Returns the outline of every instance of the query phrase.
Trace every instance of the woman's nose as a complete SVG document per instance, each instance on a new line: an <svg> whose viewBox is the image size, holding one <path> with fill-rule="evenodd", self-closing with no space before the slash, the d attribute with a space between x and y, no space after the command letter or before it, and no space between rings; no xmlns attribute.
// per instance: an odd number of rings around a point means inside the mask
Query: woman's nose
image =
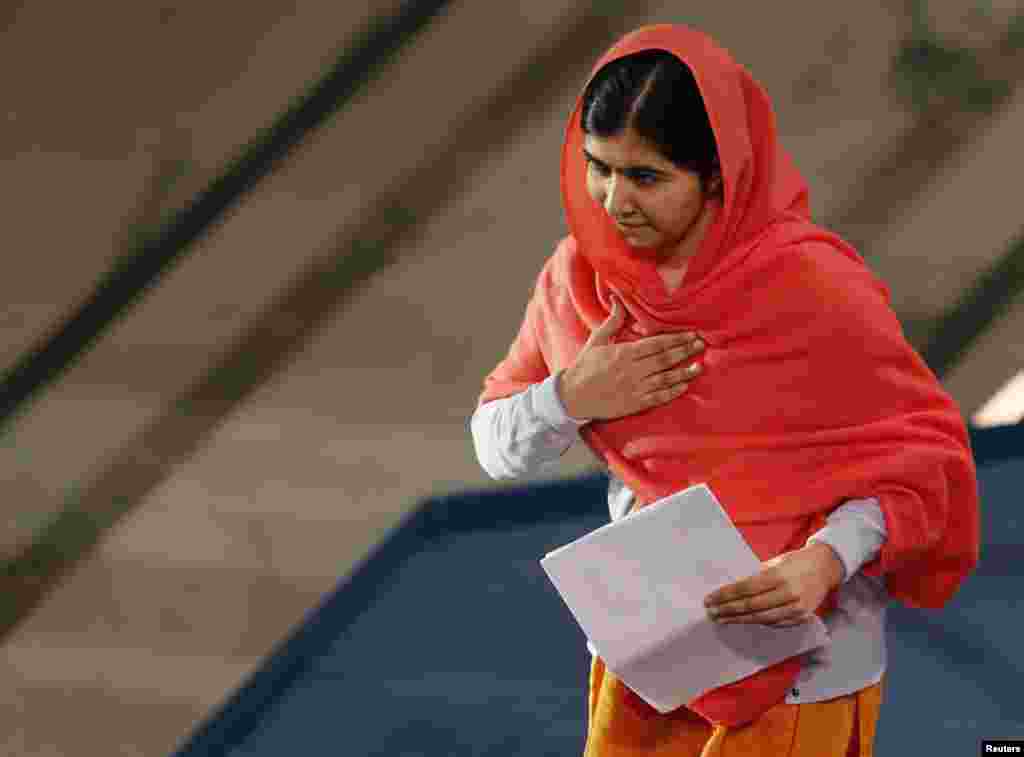
<svg viewBox="0 0 1024 757"><path fill-rule="evenodd" d="M605 208L607 213L614 217L619 217L626 214L622 211L629 210L627 206L628 200L625 182L621 181L619 177L612 176L607 182L605 189Z"/></svg>

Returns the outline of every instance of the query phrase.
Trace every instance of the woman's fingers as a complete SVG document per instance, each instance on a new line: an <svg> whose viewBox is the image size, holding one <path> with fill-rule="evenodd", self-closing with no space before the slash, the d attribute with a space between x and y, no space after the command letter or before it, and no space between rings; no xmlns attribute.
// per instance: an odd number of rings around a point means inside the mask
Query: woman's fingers
<svg viewBox="0 0 1024 757"><path fill-rule="evenodd" d="M704 348L703 342L699 340L697 342L689 343L656 353L647 356L638 361L641 365L641 369L644 377L655 376L678 367L685 361L699 354Z"/></svg>
<svg viewBox="0 0 1024 757"><path fill-rule="evenodd" d="M670 388L660 390L643 397L644 403L642 409L648 409L662 405L681 395L686 391L687 384L683 383Z"/></svg>
<svg viewBox="0 0 1024 757"><path fill-rule="evenodd" d="M663 334L643 338L635 342L630 343L629 348L633 360L641 360L677 349L690 347L694 341L698 339L698 335L692 332Z"/></svg>
<svg viewBox="0 0 1024 757"><path fill-rule="evenodd" d="M685 391L685 386L691 381L703 370L699 363L692 363L690 365L672 370L668 370L657 373L647 379L645 386L645 394L650 394L677 387L682 386L682 391Z"/></svg>
<svg viewBox="0 0 1024 757"><path fill-rule="evenodd" d="M795 625L806 621L805 613L797 601L795 600L781 605L762 610L728 614L713 617L716 623L726 624L735 623L755 623L767 625L782 626Z"/></svg>
<svg viewBox="0 0 1024 757"><path fill-rule="evenodd" d="M772 626L779 627L788 627L803 624L809 622L811 618L802 616L791 620L779 621L771 624Z"/></svg>
<svg viewBox="0 0 1024 757"><path fill-rule="evenodd" d="M687 391L688 384L704 370L699 363L680 364L704 350L705 343L695 332L662 334L618 346L617 358L618 370L625 372L629 377L620 375L625 381L619 383L619 401L623 402L617 414L609 417L619 417L650 409L669 402Z"/></svg>

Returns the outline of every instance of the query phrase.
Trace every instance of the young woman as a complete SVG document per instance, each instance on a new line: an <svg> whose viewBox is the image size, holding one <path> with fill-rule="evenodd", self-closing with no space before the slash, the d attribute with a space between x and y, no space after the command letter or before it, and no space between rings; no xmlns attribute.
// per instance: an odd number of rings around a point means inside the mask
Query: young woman
<svg viewBox="0 0 1024 757"><path fill-rule="evenodd" d="M871 755L885 669L884 608L891 598L916 607L940 608L977 564L979 547L977 487L968 437L958 408L904 338L884 287L847 243L809 220L807 185L778 141L772 108L762 87L712 39L687 27L660 24L629 33L599 60L568 122L562 156L562 195L570 232L543 267L517 337L506 357L487 378L471 426L480 463L495 478L514 477L550 464L580 437L610 470L609 504L613 519L693 484L707 482L762 563L762 571L707 597L709 621L791 625L819 615L830 631L831 644L705 693L672 713L660 714L629 690L592 650L586 755L750 755L835 757Z"/></svg>

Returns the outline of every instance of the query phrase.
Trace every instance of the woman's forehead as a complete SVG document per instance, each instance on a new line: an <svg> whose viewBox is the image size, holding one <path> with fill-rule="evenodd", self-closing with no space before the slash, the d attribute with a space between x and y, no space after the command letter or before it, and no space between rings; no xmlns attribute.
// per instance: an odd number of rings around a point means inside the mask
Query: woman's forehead
<svg viewBox="0 0 1024 757"><path fill-rule="evenodd" d="M653 143L637 134L631 129L626 129L616 135L607 138L586 133L583 147L587 153L614 168L623 170L646 167L667 171L673 170L674 166L668 159L664 157Z"/></svg>

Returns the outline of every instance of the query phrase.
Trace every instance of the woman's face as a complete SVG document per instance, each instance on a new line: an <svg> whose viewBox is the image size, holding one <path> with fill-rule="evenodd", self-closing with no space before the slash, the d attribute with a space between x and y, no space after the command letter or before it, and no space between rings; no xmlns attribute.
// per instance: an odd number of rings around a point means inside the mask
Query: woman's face
<svg viewBox="0 0 1024 757"><path fill-rule="evenodd" d="M692 253L693 231L704 225L699 223L708 204L699 176L696 172L679 167L663 156L652 144L628 128L618 135L610 137L585 136L584 155L587 162L586 184L590 197L603 206L627 241L633 246L653 249L662 261L678 256L688 257L687 250Z"/></svg>

